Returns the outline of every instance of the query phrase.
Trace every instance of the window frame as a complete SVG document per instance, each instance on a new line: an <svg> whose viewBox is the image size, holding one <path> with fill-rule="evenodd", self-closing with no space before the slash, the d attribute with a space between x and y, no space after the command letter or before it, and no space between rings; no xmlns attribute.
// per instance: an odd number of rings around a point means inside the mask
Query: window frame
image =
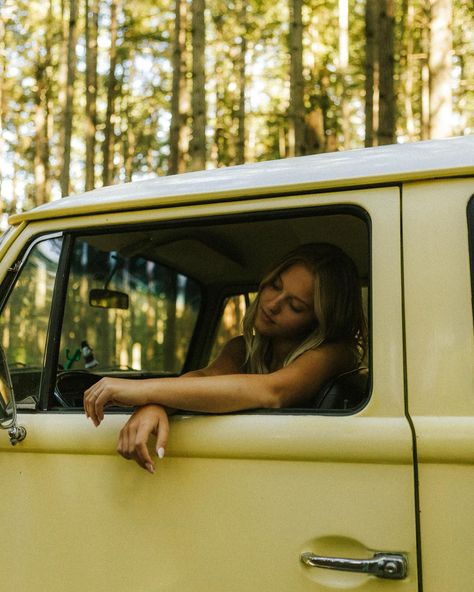
<svg viewBox="0 0 474 592"><path fill-rule="evenodd" d="M66 229L53 233L46 233L33 239L20 257L23 264L28 252L39 241L52 237L63 237L63 242L54 289L51 307L40 392L40 402L37 410L50 413L81 412L80 408L72 409L50 409L50 402L56 382L58 364L60 352L59 348L66 301L72 252L76 238L103 234L103 235L144 230L159 230L185 226L189 228L218 226L235 223L281 220L342 215L351 215L363 221L366 229L364 238L367 242L367 275L368 297L369 356L368 360L369 374L369 384L364 406L370 400L372 389L372 306L371 302L372 268L372 228L370 214L363 206L352 204L335 204L315 205L309 206L301 206L279 210L207 215L149 222L139 222L123 223L106 227L102 225ZM207 300L206 288L192 274L186 273L202 287L202 302L183 368L183 373L195 367L197 362L210 354L221 315L215 315L213 319L214 323L207 332L200 330L204 322L210 321L209 312L204 304ZM227 296L248 290L252 286L237 283L233 285L224 287L219 293L214 293L215 303L220 302L221 306ZM243 413L325 414L329 412L310 409L289 409L285 410L257 410ZM339 411L328 413L339 415L354 414L354 409L348 413Z"/></svg>

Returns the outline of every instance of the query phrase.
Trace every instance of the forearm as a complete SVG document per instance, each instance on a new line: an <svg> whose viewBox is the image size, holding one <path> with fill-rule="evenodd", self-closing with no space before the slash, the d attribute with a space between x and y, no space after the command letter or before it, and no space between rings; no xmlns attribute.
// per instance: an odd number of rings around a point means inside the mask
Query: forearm
<svg viewBox="0 0 474 592"><path fill-rule="evenodd" d="M268 375L240 375L204 376L192 373L178 378L170 378L148 379L137 381L137 397L146 403L153 403L184 410L201 412L222 413L247 409L277 406L277 394Z"/></svg>

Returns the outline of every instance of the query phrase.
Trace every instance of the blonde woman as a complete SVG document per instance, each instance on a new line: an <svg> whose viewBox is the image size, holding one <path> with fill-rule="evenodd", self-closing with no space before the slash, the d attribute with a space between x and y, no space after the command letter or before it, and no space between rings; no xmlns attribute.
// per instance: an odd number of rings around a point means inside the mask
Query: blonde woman
<svg viewBox="0 0 474 592"><path fill-rule="evenodd" d="M354 263L341 249L326 243L315 243L301 246L287 255L261 282L256 298L245 315L243 335L229 341L215 360L206 367L178 377L135 380L105 377L84 392L85 415L97 426L103 421L105 405L139 406L120 433L118 451L125 458L134 460L149 472L154 472L154 464L146 445L152 432L157 436L157 455L163 457L169 430L167 408L201 412L222 413L255 408L286 408L307 406L323 384L336 375L356 368L365 352L367 332L358 277Z"/></svg>

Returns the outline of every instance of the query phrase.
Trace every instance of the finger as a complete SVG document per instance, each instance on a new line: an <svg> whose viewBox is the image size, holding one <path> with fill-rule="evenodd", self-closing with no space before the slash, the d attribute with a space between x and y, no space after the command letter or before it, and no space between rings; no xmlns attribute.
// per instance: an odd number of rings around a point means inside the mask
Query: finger
<svg viewBox="0 0 474 592"><path fill-rule="evenodd" d="M130 450L130 433L131 427L129 422L122 428L119 437L119 444L117 448L118 452L126 459L129 460L132 458Z"/></svg>
<svg viewBox="0 0 474 592"><path fill-rule="evenodd" d="M92 409L92 418L96 426L100 425L100 424L104 418L104 409L105 405L109 402L110 397L104 388L96 397L93 402Z"/></svg>
<svg viewBox="0 0 474 592"><path fill-rule="evenodd" d="M99 382L88 389L84 393L84 406L85 412L87 417L91 419L95 425L98 425L95 412L95 404L96 400L100 393L102 389L100 387Z"/></svg>
<svg viewBox="0 0 474 592"><path fill-rule="evenodd" d="M154 472L155 468L154 464L149 452L148 445L148 440L152 430L150 427L145 424L140 424L135 436L134 445L135 459L138 464L150 472Z"/></svg>
<svg viewBox="0 0 474 592"><path fill-rule="evenodd" d="M161 421L158 427L158 430L156 444L156 453L161 460L164 456L169 434L169 424L168 419L164 419L166 420Z"/></svg>
<svg viewBox="0 0 474 592"><path fill-rule="evenodd" d="M96 383L84 391L84 395L83 399L84 407L86 414L86 416L90 417L91 407L91 403L94 401L96 393L99 387L98 383Z"/></svg>

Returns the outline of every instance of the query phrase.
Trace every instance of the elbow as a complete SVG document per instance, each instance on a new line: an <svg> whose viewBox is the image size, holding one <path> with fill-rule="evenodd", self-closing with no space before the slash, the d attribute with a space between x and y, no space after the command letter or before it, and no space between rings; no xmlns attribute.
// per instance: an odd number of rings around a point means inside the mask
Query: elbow
<svg viewBox="0 0 474 592"><path fill-rule="evenodd" d="M287 406L286 402L286 398L284 394L280 389L276 388L270 388L267 393L265 407L271 409L281 409Z"/></svg>

